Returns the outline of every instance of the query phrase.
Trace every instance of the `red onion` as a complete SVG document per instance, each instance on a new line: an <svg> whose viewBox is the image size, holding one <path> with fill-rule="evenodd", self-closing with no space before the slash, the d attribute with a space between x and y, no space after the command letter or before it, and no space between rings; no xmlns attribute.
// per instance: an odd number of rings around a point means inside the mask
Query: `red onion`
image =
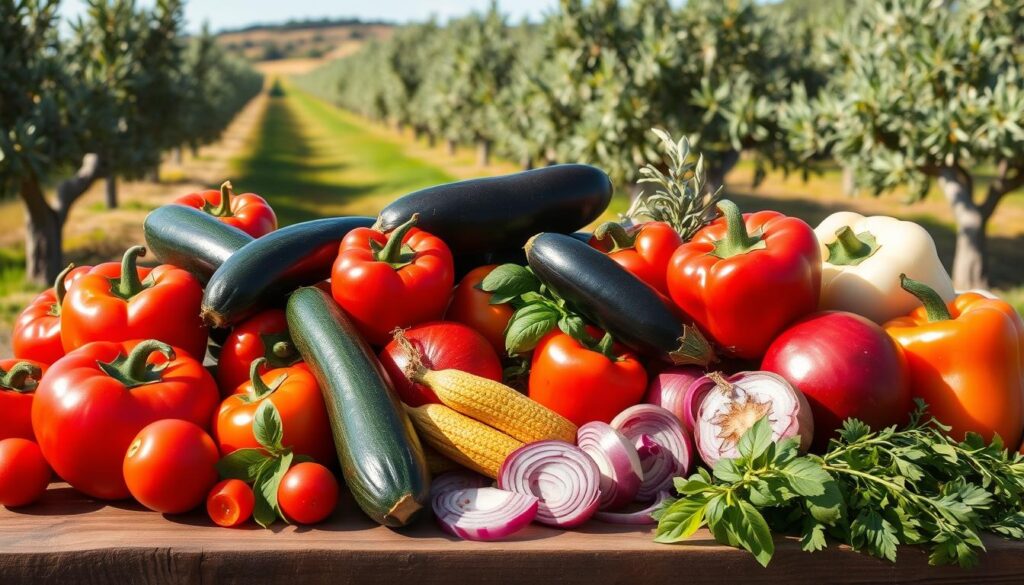
<svg viewBox="0 0 1024 585"><path fill-rule="evenodd" d="M637 446L644 478L635 498L640 501L652 501L659 492L670 488L674 477L686 476L690 467L692 447L689 437L676 416L664 408L646 404L641 404L626 409L613 419L611 426L617 429Z"/></svg>
<svg viewBox="0 0 1024 585"><path fill-rule="evenodd" d="M671 366L652 378L647 391L645 402L665 408L674 414L687 426L687 416L692 421L697 408L695 406L691 414L687 399L688 390L693 382L705 376L704 370L697 366L687 365L689 366Z"/></svg>
<svg viewBox="0 0 1024 585"><path fill-rule="evenodd" d="M431 485L433 511L440 526L449 533L468 540L496 540L504 538L526 527L536 517L538 501L535 497L489 487L492 481L481 476L465 472L452 472L438 476Z"/></svg>
<svg viewBox="0 0 1024 585"><path fill-rule="evenodd" d="M535 521L548 525L563 528L574 527L588 520L597 509L600 502L600 472L596 463L580 448L563 441L547 440L527 444L513 452L507 457L500 469L498 482L500 488L540 498Z"/></svg>
<svg viewBox="0 0 1024 585"><path fill-rule="evenodd" d="M600 471L600 509L613 509L621 507L633 501L642 481L642 471L640 459L634 446L619 432L604 422L596 421L585 424L579 428L577 434L577 445L594 460Z"/></svg>
<svg viewBox="0 0 1024 585"><path fill-rule="evenodd" d="M790 437L799 437L801 450L805 450L809 447L813 434L813 421L809 405L804 395L779 375L767 371L742 372L726 379L715 373L708 376L716 388L706 395L700 406L696 430L696 440L699 453L706 464L712 467L719 459L738 457L737 444L743 433L762 417L767 416L772 428L772 439L776 441Z"/></svg>
<svg viewBox="0 0 1024 585"><path fill-rule="evenodd" d="M703 376L692 383L686 390L684 394L682 412L682 422L685 429L692 435L696 432L697 421L699 409L703 400L708 393L715 388L715 382L706 376Z"/></svg>
<svg viewBox="0 0 1024 585"><path fill-rule="evenodd" d="M663 503L671 497L669 492L664 491L659 493L654 502L637 511L629 512L612 512L600 511L594 514L594 518L598 521L615 524L638 525L649 525L658 524L652 515Z"/></svg>

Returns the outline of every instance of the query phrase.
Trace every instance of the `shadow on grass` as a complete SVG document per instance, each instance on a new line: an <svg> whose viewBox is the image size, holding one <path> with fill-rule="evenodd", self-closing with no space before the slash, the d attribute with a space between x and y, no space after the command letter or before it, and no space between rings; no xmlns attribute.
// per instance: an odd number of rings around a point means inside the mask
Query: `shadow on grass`
<svg viewBox="0 0 1024 585"><path fill-rule="evenodd" d="M773 197L745 189L733 187L727 195L746 212L771 209L799 217L814 226L833 213L849 209L841 202L822 201L811 199L794 199ZM1014 287L1024 284L1024 241L1024 236L1011 237L990 235L988 239L988 252L990 264L990 279L993 287ZM904 219L913 221L925 227L935 241L938 252L947 270L951 270L955 247L956 234L953 227L929 215L915 214L913 206L908 206L907 213L900 215Z"/></svg>

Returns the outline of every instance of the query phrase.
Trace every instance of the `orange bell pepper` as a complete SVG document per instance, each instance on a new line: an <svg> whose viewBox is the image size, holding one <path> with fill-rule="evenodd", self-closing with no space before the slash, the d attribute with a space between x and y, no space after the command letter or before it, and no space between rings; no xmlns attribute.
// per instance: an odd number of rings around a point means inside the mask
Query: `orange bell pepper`
<svg viewBox="0 0 1024 585"><path fill-rule="evenodd" d="M970 292L959 295L947 305L935 291L923 284L900 275L903 288L920 299L923 304L908 315L888 322L883 327L905 351L914 395L928 403L930 414L941 422L952 427L950 435L961 440L967 432L977 433L989 441L997 433L1011 450L1021 444L1024 420L1024 323L1014 308L1007 303Z"/></svg>

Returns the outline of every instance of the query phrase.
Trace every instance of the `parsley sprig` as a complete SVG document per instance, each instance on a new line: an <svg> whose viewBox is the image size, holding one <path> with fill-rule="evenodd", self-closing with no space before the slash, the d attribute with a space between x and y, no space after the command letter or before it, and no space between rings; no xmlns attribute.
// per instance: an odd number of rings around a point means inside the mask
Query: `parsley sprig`
<svg viewBox="0 0 1024 585"><path fill-rule="evenodd" d="M803 550L816 551L827 547L827 536L874 556L895 562L898 544L918 544L930 547L931 564L975 565L984 546L981 536L986 531L1012 539L1024 539L1024 456L1007 450L998 436L989 445L977 434L970 434L961 442L948 437L948 428L926 414L926 407L920 401L907 427L889 427L875 432L859 420L848 419L824 455L799 455L795 438L773 443L768 422L763 418L744 434L738 446L740 457L718 461L712 472L702 469L688 479L677 478L675 486L680 498L668 501L654 516L659 521L655 541L669 543L684 540L706 525L718 541L750 551L762 565L767 565L774 553L773 532L800 535Z"/></svg>

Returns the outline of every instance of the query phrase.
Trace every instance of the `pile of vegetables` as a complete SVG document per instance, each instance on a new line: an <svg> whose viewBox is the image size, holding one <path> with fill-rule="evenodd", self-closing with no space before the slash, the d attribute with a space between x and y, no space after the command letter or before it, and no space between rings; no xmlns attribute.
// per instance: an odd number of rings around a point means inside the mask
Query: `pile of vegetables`
<svg viewBox="0 0 1024 585"><path fill-rule="evenodd" d="M898 544L928 544L933 563L973 563L984 532L1024 539L1024 457L1017 452L1024 432L1024 323L1011 306L985 292L954 292L927 232L913 223L839 212L814 228L772 210L749 214L704 188L703 163L690 161L688 145L663 136L670 164L641 171L655 192L642 195L621 219L582 233L607 208L613 192L606 173L587 165L566 165L433 187L398 198L375 217L333 217L278 228L272 207L256 194L235 195L232 187L185 195L145 218L145 245L128 248L120 262L69 268L21 314L14 332L14 359L0 361L0 504L21 507L40 499L53 473L86 495L106 501L133 498L151 510L174 515L203 506L216 525L319 523L336 512L340 475L361 511L382 525L401 529L431 514L447 533L473 540L504 539L534 523L568 530L590 521L654 526L657 542L680 542L705 525L718 541L745 548L766 565L774 550L773 532L800 535L805 550L820 550L831 539L894 561Z"/></svg>

